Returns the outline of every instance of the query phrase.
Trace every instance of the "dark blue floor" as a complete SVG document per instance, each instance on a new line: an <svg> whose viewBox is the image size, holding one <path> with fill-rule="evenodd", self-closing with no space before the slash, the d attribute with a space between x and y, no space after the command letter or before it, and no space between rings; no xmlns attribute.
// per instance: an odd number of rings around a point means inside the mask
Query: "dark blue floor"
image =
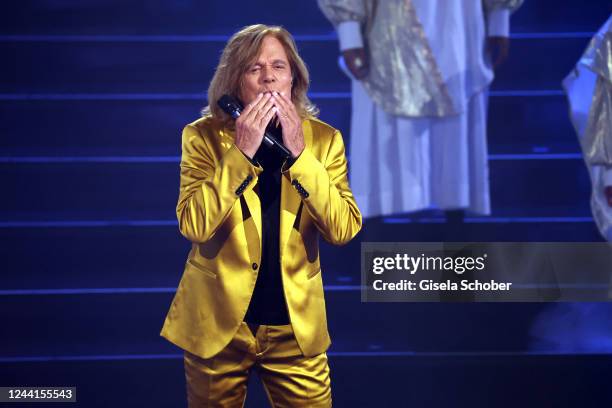
<svg viewBox="0 0 612 408"><path fill-rule="evenodd" d="M76 385L80 407L185 406L185 388L180 351L158 336L190 246L178 233L174 212L177 197L181 127L198 117L209 81L227 37L243 25L259 22L283 25L296 35L299 49L311 72L311 96L321 109L321 118L342 130L347 146L350 142L350 83L336 66L338 48L334 31L313 2L247 1L228 2L94 0L83 2L30 0L10 3L0 15L0 176L2 191L0 203L0 315L3 327L0 342L0 385ZM338 249L323 243L321 252L332 346L329 353L336 407L612 407L609 379L612 372L612 309L609 304L437 304L361 303L359 290L359 254L361 241L441 241L451 237L458 241L601 241L589 209L590 184L560 85L612 9L608 1L530 0L514 15L510 60L498 71L489 102L489 145L493 217L467 217L461 225L449 225L438 212L369 219L358 238ZM266 406L262 389L254 377L247 407Z"/></svg>

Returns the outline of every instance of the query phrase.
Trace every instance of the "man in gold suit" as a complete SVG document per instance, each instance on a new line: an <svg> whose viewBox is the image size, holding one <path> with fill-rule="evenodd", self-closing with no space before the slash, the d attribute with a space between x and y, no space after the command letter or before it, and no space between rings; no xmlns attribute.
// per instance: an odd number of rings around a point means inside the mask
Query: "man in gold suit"
<svg viewBox="0 0 612 408"><path fill-rule="evenodd" d="M240 407L244 405L249 370L256 368L273 407L331 407L330 377L326 351L330 344L327 324L318 245L319 235L332 244L346 244L361 229L361 215L348 184L345 152L341 132L315 118L319 110L307 98L309 76L291 35L281 27L254 25L246 27L232 36L226 45L208 91L209 105L203 110L203 116L183 129L180 187L177 214L180 232L193 243L185 268L160 335L183 349L189 406ZM224 93L236 98L246 106L235 122L215 104ZM292 156L285 158L261 142L267 127L276 132Z"/></svg>

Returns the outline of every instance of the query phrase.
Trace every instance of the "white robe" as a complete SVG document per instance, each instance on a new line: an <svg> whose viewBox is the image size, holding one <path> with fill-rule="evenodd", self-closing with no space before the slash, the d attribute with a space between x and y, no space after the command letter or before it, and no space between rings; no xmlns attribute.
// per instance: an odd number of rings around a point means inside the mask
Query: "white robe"
<svg viewBox="0 0 612 408"><path fill-rule="evenodd" d="M402 117L389 114L371 100L362 83L352 78L352 109L351 138L349 154L351 187L363 216L370 217L411 212L427 209L464 209L473 214L484 215L491 214L486 126L487 118L487 89L493 78L493 73L484 56L486 32L481 0L445 3L444 8L432 0L413 0L414 6L445 84L458 114L444 117ZM501 31L506 31L509 14L506 10L499 10L496 18L490 18L489 31L491 36L491 24L497 21ZM498 31L495 35L508 35Z"/></svg>
<svg viewBox="0 0 612 408"><path fill-rule="evenodd" d="M351 187L363 216L369 217L417 211L430 208L449 209L467 209L476 214L490 214L490 208L486 134L486 95L484 91L476 93L468 102L467 112L454 116L439 118L419 118L409 119L389 114L373 103L359 81L352 81L353 107L350 152L350 177Z"/></svg>

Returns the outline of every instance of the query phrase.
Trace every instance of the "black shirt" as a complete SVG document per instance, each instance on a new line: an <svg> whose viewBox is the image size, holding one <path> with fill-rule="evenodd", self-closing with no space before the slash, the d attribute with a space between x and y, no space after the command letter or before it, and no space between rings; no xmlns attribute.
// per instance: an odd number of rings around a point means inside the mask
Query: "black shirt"
<svg viewBox="0 0 612 408"><path fill-rule="evenodd" d="M248 323L271 325L285 325L290 323L284 295L281 275L279 246L280 224L281 169L284 159L275 151L269 148L262 143L254 158L263 168L254 190L258 195L261 203L262 219L262 257L258 275L251 301L244 320Z"/></svg>

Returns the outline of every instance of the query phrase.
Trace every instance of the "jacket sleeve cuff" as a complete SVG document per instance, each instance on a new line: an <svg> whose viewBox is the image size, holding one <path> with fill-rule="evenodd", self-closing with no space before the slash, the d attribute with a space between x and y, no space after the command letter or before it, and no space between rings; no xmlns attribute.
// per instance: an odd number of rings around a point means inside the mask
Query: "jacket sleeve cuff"
<svg viewBox="0 0 612 408"><path fill-rule="evenodd" d="M222 167L231 174L230 189L233 191L235 195L240 196L246 190L253 187L255 183L253 182L263 170L261 167L253 163L236 145L232 145L232 147L227 150L222 160L223 160Z"/></svg>
<svg viewBox="0 0 612 408"><path fill-rule="evenodd" d="M363 42L359 22L355 21L346 21L338 24L337 29L338 37L339 39L340 51L359 48L363 48Z"/></svg>
<svg viewBox="0 0 612 408"><path fill-rule="evenodd" d="M290 182L299 192L303 199L308 197L310 193L316 190L318 176L322 174L327 175L324 165L316 158L308 148L305 148L300 155L292 164L290 167L284 167L282 173L288 175Z"/></svg>
<svg viewBox="0 0 612 408"><path fill-rule="evenodd" d="M505 8L498 8L491 10L488 14L488 37L509 37L510 14L510 10Z"/></svg>
<svg viewBox="0 0 612 408"><path fill-rule="evenodd" d="M258 162L255 158L250 158L243 152L239 149L238 149L251 164L256 167L260 167L259 163Z"/></svg>
<svg viewBox="0 0 612 408"><path fill-rule="evenodd" d="M300 156L299 156L295 158L291 157L287 158L285 162L283 163L282 170L280 171L284 172L290 170L294 163L298 160L301 155L300 153Z"/></svg>

